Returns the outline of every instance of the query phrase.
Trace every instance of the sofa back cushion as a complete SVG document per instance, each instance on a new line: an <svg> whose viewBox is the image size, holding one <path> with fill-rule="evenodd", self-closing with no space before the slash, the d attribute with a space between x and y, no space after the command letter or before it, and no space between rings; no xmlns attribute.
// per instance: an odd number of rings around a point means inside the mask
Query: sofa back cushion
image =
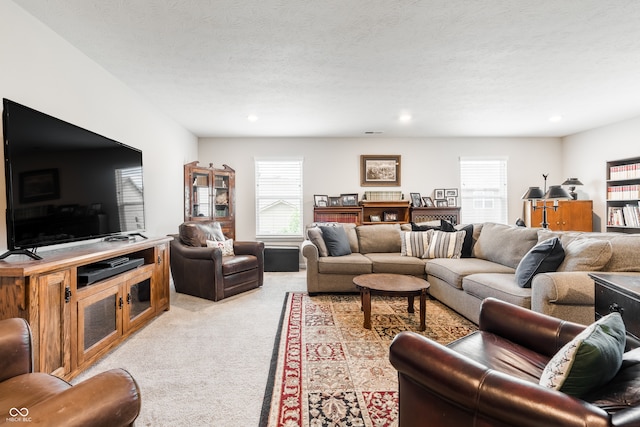
<svg viewBox="0 0 640 427"><path fill-rule="evenodd" d="M182 243L188 246L192 246L196 247L207 246L207 240L212 241L222 241L226 240L221 228L220 223L213 221L189 221L182 223L179 227L179 237Z"/></svg>
<svg viewBox="0 0 640 427"><path fill-rule="evenodd" d="M401 243L400 226L397 224L377 224L375 225L364 225L356 227L360 253L378 253L401 252Z"/></svg>
<svg viewBox="0 0 640 427"><path fill-rule="evenodd" d="M473 253L475 257L498 263L515 269L526 253L538 243L538 234L536 229L512 226L508 225L492 223L484 223L477 241L473 248Z"/></svg>

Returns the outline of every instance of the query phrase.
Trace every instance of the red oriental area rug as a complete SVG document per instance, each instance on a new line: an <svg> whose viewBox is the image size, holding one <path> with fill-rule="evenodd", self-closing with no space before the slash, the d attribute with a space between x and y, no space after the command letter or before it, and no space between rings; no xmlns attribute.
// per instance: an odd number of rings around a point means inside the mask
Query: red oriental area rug
<svg viewBox="0 0 640 427"><path fill-rule="evenodd" d="M260 427L289 427L350 426L379 427L396 426L398 414L397 372L388 361L389 345L397 333L408 330L418 332L444 345L477 329L474 324L435 300L427 300L427 331L419 332L419 307L415 307L415 314L407 313L407 298L372 297L372 330L364 329L359 295L323 295L311 297L304 293L290 293L285 300L279 335L276 340L269 382L265 395Z"/></svg>

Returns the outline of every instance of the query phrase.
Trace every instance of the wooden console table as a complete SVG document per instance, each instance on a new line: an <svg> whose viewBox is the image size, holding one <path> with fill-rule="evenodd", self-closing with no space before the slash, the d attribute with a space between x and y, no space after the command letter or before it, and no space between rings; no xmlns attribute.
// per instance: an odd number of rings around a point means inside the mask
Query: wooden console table
<svg viewBox="0 0 640 427"><path fill-rule="evenodd" d="M124 242L100 242L41 252L42 260L33 260L23 255L14 255L0 262L0 319L19 317L26 319L31 327L33 340L34 370L53 374L66 380L71 379L156 316L169 309L169 236ZM84 286L78 278L82 268L116 257L124 257L143 260L140 266Z"/></svg>

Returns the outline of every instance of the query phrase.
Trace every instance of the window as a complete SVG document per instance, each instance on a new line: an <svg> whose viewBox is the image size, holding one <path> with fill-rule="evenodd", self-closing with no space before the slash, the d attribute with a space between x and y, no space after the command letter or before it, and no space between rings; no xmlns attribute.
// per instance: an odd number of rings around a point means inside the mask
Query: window
<svg viewBox="0 0 640 427"><path fill-rule="evenodd" d="M479 223L484 222L507 223L507 159L502 157L491 158L485 157L462 157L460 161L461 195L461 223Z"/></svg>
<svg viewBox="0 0 640 427"><path fill-rule="evenodd" d="M120 226L122 231L131 231L144 229L143 188L142 171L142 167L135 167L133 168L119 169L115 170L116 178L117 200L119 215Z"/></svg>
<svg viewBox="0 0 640 427"><path fill-rule="evenodd" d="M280 159L262 158L255 160L256 193L256 236L262 238L275 237L302 237L302 158L296 158Z"/></svg>

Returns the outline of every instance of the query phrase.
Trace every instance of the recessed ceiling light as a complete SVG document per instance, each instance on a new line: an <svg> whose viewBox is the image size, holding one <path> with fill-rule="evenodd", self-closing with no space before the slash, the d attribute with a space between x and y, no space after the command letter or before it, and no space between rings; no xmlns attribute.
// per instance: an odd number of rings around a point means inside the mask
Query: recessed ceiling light
<svg viewBox="0 0 640 427"><path fill-rule="evenodd" d="M402 122L408 122L412 120L412 118L411 114L407 113L404 113L399 116L399 120Z"/></svg>
<svg viewBox="0 0 640 427"><path fill-rule="evenodd" d="M553 123L555 123L559 122L563 120L563 116L559 115L554 115L550 117L549 116L549 121Z"/></svg>
<svg viewBox="0 0 640 427"><path fill-rule="evenodd" d="M258 117L254 114L250 114L247 118L248 121L252 122L256 122L258 119Z"/></svg>

